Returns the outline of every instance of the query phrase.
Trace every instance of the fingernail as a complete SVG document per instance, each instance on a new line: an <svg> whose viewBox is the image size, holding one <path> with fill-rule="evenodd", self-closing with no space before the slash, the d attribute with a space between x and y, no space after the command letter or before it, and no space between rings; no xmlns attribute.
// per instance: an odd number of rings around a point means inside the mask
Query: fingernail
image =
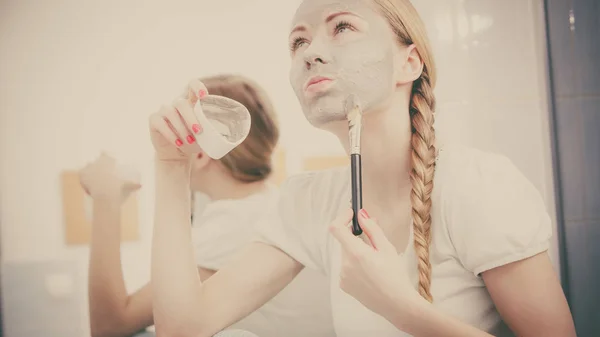
<svg viewBox="0 0 600 337"><path fill-rule="evenodd" d="M369 219L370 218L366 210L365 209L361 209L359 213L366 219Z"/></svg>
<svg viewBox="0 0 600 337"><path fill-rule="evenodd" d="M200 125L196 124L194 124L193 126L192 124L192 129L195 134L201 133L200 132L202 129Z"/></svg>
<svg viewBox="0 0 600 337"><path fill-rule="evenodd" d="M188 135L187 138L187 142L190 144L194 143L195 139L192 135Z"/></svg>
<svg viewBox="0 0 600 337"><path fill-rule="evenodd" d="M183 142L179 139L177 139L175 143L177 147L181 147L183 144Z"/></svg>
<svg viewBox="0 0 600 337"><path fill-rule="evenodd" d="M199 98L201 99L205 97L207 93L206 92L205 90L199 90L198 95Z"/></svg>

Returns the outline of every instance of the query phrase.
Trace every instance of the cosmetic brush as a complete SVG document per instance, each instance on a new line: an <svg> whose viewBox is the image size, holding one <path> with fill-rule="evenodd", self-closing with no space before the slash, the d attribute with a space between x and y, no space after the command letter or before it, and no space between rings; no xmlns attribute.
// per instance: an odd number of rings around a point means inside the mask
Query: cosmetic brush
<svg viewBox="0 0 600 337"><path fill-rule="evenodd" d="M345 110L348 121L349 127L350 153L351 169L352 199L353 218L352 221L352 231L355 236L361 235L363 231L360 226L358 220L358 213L362 208L362 183L361 160L361 143L362 121L362 113L359 100L357 96L352 94L346 99L345 106Z"/></svg>

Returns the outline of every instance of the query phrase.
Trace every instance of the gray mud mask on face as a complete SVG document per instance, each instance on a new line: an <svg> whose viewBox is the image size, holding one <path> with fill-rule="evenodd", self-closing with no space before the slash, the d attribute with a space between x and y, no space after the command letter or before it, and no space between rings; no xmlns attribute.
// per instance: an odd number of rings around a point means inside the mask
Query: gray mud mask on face
<svg viewBox="0 0 600 337"><path fill-rule="evenodd" d="M315 126L320 126L329 122L346 120L346 114L343 103L349 94L356 94L364 110L368 111L390 97L394 89L394 70L393 35L386 21L367 0L305 0L298 9L294 18L294 25L301 24L308 26L310 35L303 34L309 41L308 45L299 49L293 58L290 73L290 81L308 121ZM306 95L304 89L305 83L313 76L331 77L334 81L328 90L311 95ZM356 31L349 29L334 35L335 25L342 20L350 23L354 20L362 20L361 28L368 27L362 30ZM323 20L331 13L346 11L358 14L362 19L346 16L337 17L327 24Z"/></svg>

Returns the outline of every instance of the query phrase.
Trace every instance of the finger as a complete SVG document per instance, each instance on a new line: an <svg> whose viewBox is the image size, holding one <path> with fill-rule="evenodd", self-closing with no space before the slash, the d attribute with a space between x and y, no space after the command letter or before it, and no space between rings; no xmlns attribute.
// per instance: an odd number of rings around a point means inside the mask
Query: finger
<svg viewBox="0 0 600 337"><path fill-rule="evenodd" d="M88 188L83 185L82 186L83 189L86 194L86 195L91 196L90 192L89 192Z"/></svg>
<svg viewBox="0 0 600 337"><path fill-rule="evenodd" d="M197 101L202 99L208 95L208 89L203 82L198 79L192 79L188 84L188 93L187 98L193 108L199 110L200 113L202 111L202 107ZM203 126L197 122L195 114L191 117L194 117L194 119L190 120L186 120L189 126L191 122L192 131L196 134L201 134Z"/></svg>
<svg viewBox="0 0 600 337"><path fill-rule="evenodd" d="M108 167L113 168L116 164L116 160L111 156L106 153L107 152L102 151L99 157L96 162L97 162L98 164L105 165Z"/></svg>
<svg viewBox="0 0 600 337"><path fill-rule="evenodd" d="M124 185L124 187L130 191L135 191L141 188L142 185L140 183L134 182L126 182Z"/></svg>
<svg viewBox="0 0 600 337"><path fill-rule="evenodd" d="M99 158L101 160L114 160L114 158L107 153L108 152L102 151L101 152Z"/></svg>
<svg viewBox="0 0 600 337"><path fill-rule="evenodd" d="M85 173L89 168L90 164L89 164L79 171L79 181L80 185L84 191L87 195L90 195L89 190L86 185L87 185Z"/></svg>
<svg viewBox="0 0 600 337"><path fill-rule="evenodd" d="M201 99L208 95L208 90L204 83L198 79L192 79L188 84L188 90L187 99L191 102L192 106L197 104L198 99Z"/></svg>
<svg viewBox="0 0 600 337"><path fill-rule="evenodd" d="M175 147L180 148L183 146L183 142L176 133L175 134L165 118L164 114L166 113L167 107L163 107L158 113L154 114L150 117L149 122L151 129L157 132L162 136L170 143L174 145Z"/></svg>
<svg viewBox="0 0 600 337"><path fill-rule="evenodd" d="M357 237L359 238L366 244L374 249L376 249L374 244L371 241L368 235L363 231L364 232L359 235Z"/></svg>
<svg viewBox="0 0 600 337"><path fill-rule="evenodd" d="M175 100L174 105L175 108L179 114L186 128L189 132L189 134L200 134L202 131L202 127L198 120L194 111L194 109L199 109L201 112L201 105L199 104L195 107L191 104L189 100L179 98Z"/></svg>
<svg viewBox="0 0 600 337"><path fill-rule="evenodd" d="M175 134L184 142L184 149L188 146L194 144L196 140L194 136L190 132L185 124L185 122L180 115L176 107L171 106L165 109L165 117L168 122L168 124L172 129Z"/></svg>
<svg viewBox="0 0 600 337"><path fill-rule="evenodd" d="M374 246L371 242L368 236L364 233L364 232L357 236L355 236L359 238L368 245L372 247L374 247ZM353 224L354 223L350 222L345 226L350 230L351 230Z"/></svg>
<svg viewBox="0 0 600 337"><path fill-rule="evenodd" d="M365 210L361 210L358 217L359 223L362 229L364 234L368 237L372 245L376 250L389 252L391 251L395 252L396 251L393 245L389 241L381 228L374 220L369 218L368 214Z"/></svg>
<svg viewBox="0 0 600 337"><path fill-rule="evenodd" d="M361 240L357 237L352 234L347 225L352 219L353 213L352 209L348 209L334 220L330 227L330 231L334 237L338 240L344 249L349 250L357 250L357 244L363 244Z"/></svg>

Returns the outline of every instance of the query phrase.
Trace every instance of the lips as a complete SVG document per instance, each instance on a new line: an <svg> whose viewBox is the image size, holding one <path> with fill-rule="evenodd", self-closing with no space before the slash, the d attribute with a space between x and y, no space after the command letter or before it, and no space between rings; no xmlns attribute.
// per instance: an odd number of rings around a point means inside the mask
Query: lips
<svg viewBox="0 0 600 337"><path fill-rule="evenodd" d="M313 86L315 86L319 84L324 84L332 81L332 79L327 77L320 76L317 76L310 78L306 83L304 87L305 90L307 90Z"/></svg>

